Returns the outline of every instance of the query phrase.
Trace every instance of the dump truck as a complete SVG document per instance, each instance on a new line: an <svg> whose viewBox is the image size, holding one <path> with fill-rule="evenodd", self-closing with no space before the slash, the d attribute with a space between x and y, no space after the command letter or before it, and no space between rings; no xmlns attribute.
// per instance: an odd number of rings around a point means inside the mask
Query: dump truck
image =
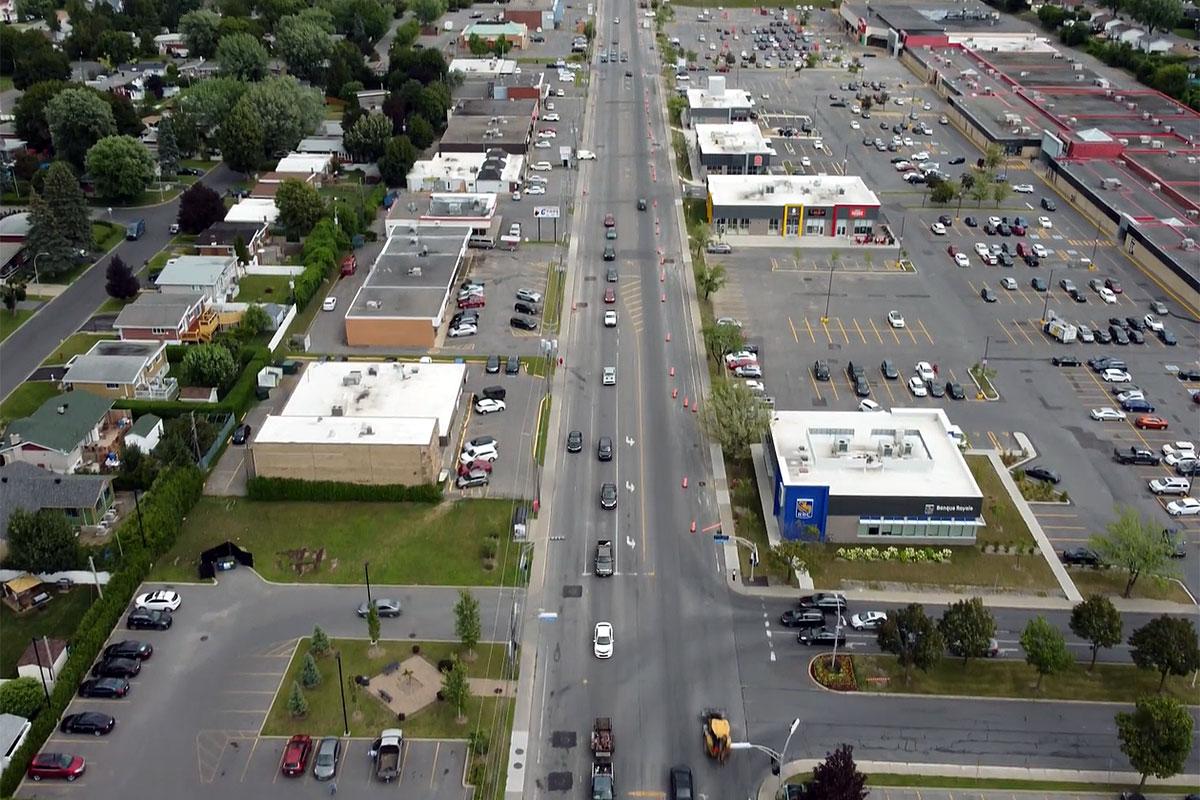
<svg viewBox="0 0 1200 800"><path fill-rule="evenodd" d="M728 758L731 742L731 728L728 720L723 710L715 709L706 709L702 715L704 743L708 756L722 763Z"/></svg>
<svg viewBox="0 0 1200 800"><path fill-rule="evenodd" d="M399 777L403 737L401 729L384 729L368 753L375 763L375 775L377 780L387 783L394 781Z"/></svg>
<svg viewBox="0 0 1200 800"><path fill-rule="evenodd" d="M592 787L592 800L612 800L615 796L615 785L612 759L614 751L614 738L612 730L611 719L607 717L597 717L594 722L591 738L591 747L593 755L591 783Z"/></svg>

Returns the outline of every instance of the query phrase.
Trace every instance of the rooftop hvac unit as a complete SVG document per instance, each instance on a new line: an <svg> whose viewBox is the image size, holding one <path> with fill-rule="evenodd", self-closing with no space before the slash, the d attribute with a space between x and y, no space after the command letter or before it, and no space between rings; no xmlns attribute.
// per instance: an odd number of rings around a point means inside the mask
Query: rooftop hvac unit
<svg viewBox="0 0 1200 800"><path fill-rule="evenodd" d="M1072 69L1077 72L1083 70L1083 64L1079 62L1072 62Z"/></svg>
<svg viewBox="0 0 1200 800"><path fill-rule="evenodd" d="M368 369L368 376L375 376L378 374L378 370L376 366L370 366Z"/></svg>
<svg viewBox="0 0 1200 800"><path fill-rule="evenodd" d="M1187 160L1189 164L1196 164L1198 159L1194 156L1188 156Z"/></svg>
<svg viewBox="0 0 1200 800"><path fill-rule="evenodd" d="M1148 145L1150 142L1150 137L1147 135L1140 135L1139 140L1140 144L1144 145Z"/></svg>
<svg viewBox="0 0 1200 800"><path fill-rule="evenodd" d="M1074 79L1078 82L1081 82L1085 80L1085 76L1081 74L1077 74Z"/></svg>
<svg viewBox="0 0 1200 800"><path fill-rule="evenodd" d="M369 300L365 303L368 309L376 310L381 309L382 305L381 301L377 300Z"/></svg>
<svg viewBox="0 0 1200 800"><path fill-rule="evenodd" d="M337 417L344 416L344 407L340 405L333 405L331 411L331 415Z"/></svg>
<svg viewBox="0 0 1200 800"><path fill-rule="evenodd" d="M833 451L834 455L848 453L849 445L849 440L844 438L838 438L835 442Z"/></svg>
<svg viewBox="0 0 1200 800"><path fill-rule="evenodd" d="M1023 78L1028 77L1029 73L1028 71L1022 71L1018 74Z"/></svg>
<svg viewBox="0 0 1200 800"><path fill-rule="evenodd" d="M1162 122L1160 118L1156 117L1152 117L1151 120L1152 124L1157 125L1155 126L1161 125Z"/></svg>
<svg viewBox="0 0 1200 800"><path fill-rule="evenodd" d="M1072 116L1073 117L1069 117L1068 122L1073 126L1077 125L1079 123L1078 122L1077 118Z"/></svg>
<svg viewBox="0 0 1200 800"><path fill-rule="evenodd" d="M1114 102L1120 103L1124 102L1124 97L1125 96L1117 94L1114 98Z"/></svg>
<svg viewBox="0 0 1200 800"><path fill-rule="evenodd" d="M1162 140L1154 140L1151 144L1151 149L1157 150L1161 150L1164 146Z"/></svg>
<svg viewBox="0 0 1200 800"><path fill-rule="evenodd" d="M1149 187L1152 192L1156 192L1161 190L1161 184L1157 182L1150 182Z"/></svg>
<svg viewBox="0 0 1200 800"><path fill-rule="evenodd" d="M1132 111L1136 109L1137 105L1135 101L1130 101L1125 103L1126 109Z"/></svg>
<svg viewBox="0 0 1200 800"><path fill-rule="evenodd" d="M1105 96L1110 98L1114 96L1114 92L1110 89L1106 89L1105 92Z"/></svg>
<svg viewBox="0 0 1200 800"><path fill-rule="evenodd" d="M1168 133L1173 133L1174 131L1174 126L1172 125L1165 125L1164 130Z"/></svg>
<svg viewBox="0 0 1200 800"><path fill-rule="evenodd" d="M1196 243L1194 239L1190 238L1186 238L1180 241L1180 247L1181 249L1190 251L1196 248Z"/></svg>
<svg viewBox="0 0 1200 800"><path fill-rule="evenodd" d="M1141 116L1143 120L1146 120L1150 118L1150 113L1147 111L1143 111Z"/></svg>
<svg viewBox="0 0 1200 800"><path fill-rule="evenodd" d="M881 456L886 458L894 456L894 445L890 442L881 442L879 450Z"/></svg>
<svg viewBox="0 0 1200 800"><path fill-rule="evenodd" d="M913 452L913 447L912 442L906 441L903 446L903 457L911 457Z"/></svg>
<svg viewBox="0 0 1200 800"><path fill-rule="evenodd" d="M374 432L372 427L369 425L363 425L359 432L359 437L373 435Z"/></svg>
<svg viewBox="0 0 1200 800"><path fill-rule="evenodd" d="M343 376L342 383L343 386L353 386L361 384L362 374L361 370L353 370Z"/></svg>
<svg viewBox="0 0 1200 800"><path fill-rule="evenodd" d="M419 238L416 236L410 236L408 242L408 243L412 245L416 245L419 241Z"/></svg>
<svg viewBox="0 0 1200 800"><path fill-rule="evenodd" d="M1195 219L1200 216L1200 211L1193 209L1185 209L1185 215L1191 219Z"/></svg>

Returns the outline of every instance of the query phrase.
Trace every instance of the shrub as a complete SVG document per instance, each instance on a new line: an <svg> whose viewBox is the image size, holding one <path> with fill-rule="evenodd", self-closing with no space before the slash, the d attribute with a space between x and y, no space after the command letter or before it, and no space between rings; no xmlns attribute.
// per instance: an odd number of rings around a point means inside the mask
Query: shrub
<svg viewBox="0 0 1200 800"><path fill-rule="evenodd" d="M381 485L368 485L328 481L307 481L296 479L265 477L259 476L248 479L247 494L251 500L263 501L378 502L401 502L438 503L443 495L439 486L429 484L410 486L401 484Z"/></svg>
<svg viewBox="0 0 1200 800"><path fill-rule="evenodd" d="M37 679L30 677L20 677L0 685L0 713L12 714L32 720L45 703L43 687Z"/></svg>
<svg viewBox="0 0 1200 800"><path fill-rule="evenodd" d="M881 561L899 561L903 563L944 563L950 561L954 551L950 548L920 547L906 547L902 549L895 546L890 546L883 550L873 546L865 547L839 547L836 552L837 557L851 562L862 561L872 562Z"/></svg>
<svg viewBox="0 0 1200 800"><path fill-rule="evenodd" d="M812 663L812 677L823 686L839 691L855 691L857 687L852 659L847 656L838 656L837 664L840 669L836 672L832 669L829 656L820 655Z"/></svg>

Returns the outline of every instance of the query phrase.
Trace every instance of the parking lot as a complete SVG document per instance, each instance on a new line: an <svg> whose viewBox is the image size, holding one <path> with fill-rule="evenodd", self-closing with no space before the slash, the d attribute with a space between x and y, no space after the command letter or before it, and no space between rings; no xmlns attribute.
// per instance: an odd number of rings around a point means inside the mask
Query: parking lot
<svg viewBox="0 0 1200 800"><path fill-rule="evenodd" d="M526 363L522 363L519 374L506 374L506 354L500 354L498 373L488 375L484 364L473 364L468 375L467 391L480 396L485 386L500 386L505 392L505 410L484 415L471 411L462 432L462 444L481 436L492 436L497 440L500 457L495 461L487 486L452 490L465 496L488 497L531 498L534 492L534 449L541 405L547 387L543 378L528 374ZM446 448L448 466L454 467L462 446Z"/></svg>

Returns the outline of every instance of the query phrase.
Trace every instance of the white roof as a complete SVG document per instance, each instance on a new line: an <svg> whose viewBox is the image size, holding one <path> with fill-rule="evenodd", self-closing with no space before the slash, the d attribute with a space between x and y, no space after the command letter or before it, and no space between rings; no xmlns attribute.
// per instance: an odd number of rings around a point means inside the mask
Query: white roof
<svg viewBox="0 0 1200 800"><path fill-rule="evenodd" d="M296 148L298 152L305 154L336 154L342 152L344 148L344 142L341 135L335 136L315 136L302 139Z"/></svg>
<svg viewBox="0 0 1200 800"><path fill-rule="evenodd" d="M229 209L225 218L225 222L240 222L273 223L278 216L279 212L273 198L247 198L240 201Z"/></svg>
<svg viewBox="0 0 1200 800"><path fill-rule="evenodd" d="M712 204L720 207L758 205L770 206L795 205L828 207L842 205L879 206L879 199L858 176L816 175L709 175L707 179L708 189Z"/></svg>
<svg viewBox="0 0 1200 800"><path fill-rule="evenodd" d="M169 260L155 281L156 285L163 286L173 285L178 286L214 286L235 261L233 257L221 256L202 256L184 255Z"/></svg>
<svg viewBox="0 0 1200 800"><path fill-rule="evenodd" d="M254 444L275 443L300 444L377 445L427 445L435 438L438 421L434 418L381 418L335 417L326 415L318 417L300 416L267 416L254 439Z"/></svg>
<svg viewBox="0 0 1200 800"><path fill-rule="evenodd" d="M334 407L339 407L342 417L361 421L434 419L439 436L449 435L454 413L466 376L466 365L452 363L349 362L312 363L306 367L280 417L332 417Z"/></svg>
<svg viewBox="0 0 1200 800"><path fill-rule="evenodd" d="M761 129L757 123L748 121L722 124L710 124L698 123L694 125L701 154L713 154L775 153L768 139L764 137Z"/></svg>
<svg viewBox="0 0 1200 800"><path fill-rule="evenodd" d="M908 496L981 497L981 492L955 441L949 435L951 424L942 408L895 408L890 411L872 412L844 411L775 411L770 430L783 483L796 486L827 486L831 496ZM845 452L837 452L840 440L846 442ZM892 447L892 455L883 455L885 445ZM911 445L909 456L902 454Z"/></svg>
<svg viewBox="0 0 1200 800"><path fill-rule="evenodd" d="M436 154L433 158L416 161L407 176L408 181L423 181L429 178L440 180L454 179L473 182L476 176L487 157L484 152L446 152Z"/></svg>
<svg viewBox="0 0 1200 800"><path fill-rule="evenodd" d="M311 174L324 172L328 170L332 162L332 155L328 154L300 153L291 153L279 160L274 172Z"/></svg>
<svg viewBox="0 0 1200 800"><path fill-rule="evenodd" d="M491 58L454 58L449 65L449 72L459 72L470 75L494 75L513 74L520 71L515 60Z"/></svg>
<svg viewBox="0 0 1200 800"><path fill-rule="evenodd" d="M707 109L752 108L754 104L751 94L744 90L726 88L723 92L711 92L706 88L689 88L687 94L689 107L693 109L702 108Z"/></svg>

